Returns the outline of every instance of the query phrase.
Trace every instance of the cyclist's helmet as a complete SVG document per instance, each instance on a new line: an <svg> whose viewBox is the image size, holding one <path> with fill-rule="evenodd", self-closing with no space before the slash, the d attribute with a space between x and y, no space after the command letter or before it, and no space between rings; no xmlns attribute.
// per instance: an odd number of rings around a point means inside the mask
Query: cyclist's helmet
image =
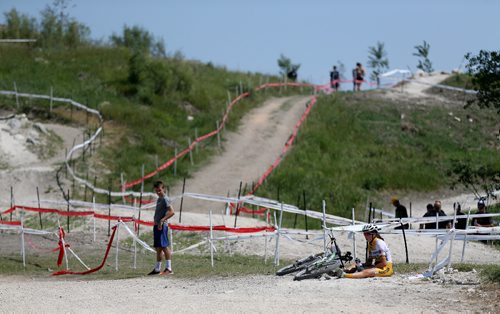
<svg viewBox="0 0 500 314"><path fill-rule="evenodd" d="M484 198L480 198L477 204L478 208L481 207L485 207L485 202Z"/></svg>
<svg viewBox="0 0 500 314"><path fill-rule="evenodd" d="M363 227L362 231L365 233L375 234L376 232L377 234L380 229L380 228L374 224L368 224L364 226Z"/></svg>

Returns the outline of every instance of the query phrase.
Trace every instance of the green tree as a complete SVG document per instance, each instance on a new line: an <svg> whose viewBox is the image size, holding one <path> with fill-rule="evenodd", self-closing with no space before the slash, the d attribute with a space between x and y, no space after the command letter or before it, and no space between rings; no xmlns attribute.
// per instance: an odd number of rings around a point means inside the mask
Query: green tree
<svg viewBox="0 0 500 314"><path fill-rule="evenodd" d="M1 30L0 34L2 38L15 39L32 39L37 37L37 26L36 19L28 16L24 14L20 14L15 8L3 14L5 17L5 25Z"/></svg>
<svg viewBox="0 0 500 314"><path fill-rule="evenodd" d="M70 47L74 48L87 43L90 41L90 29L83 24L71 18L68 11L71 1L67 0L55 0L51 5L47 5L45 9L41 12L42 19L39 39L40 43L39 44L44 47Z"/></svg>
<svg viewBox="0 0 500 314"><path fill-rule="evenodd" d="M378 43L374 46L369 47L369 51L368 67L372 68L371 79L377 81L377 87L381 86L380 85L380 80L379 75L389 68L389 62L387 57L387 53L385 50L384 43L380 42L376 42Z"/></svg>
<svg viewBox="0 0 500 314"><path fill-rule="evenodd" d="M468 104L477 103L482 108L486 108L493 107L497 109L497 113L500 113L500 51L487 51L481 50L478 55L473 56L469 53L464 56L469 62L466 66L468 72L472 77L473 88L478 91L476 100L469 101Z"/></svg>
<svg viewBox="0 0 500 314"><path fill-rule="evenodd" d="M461 185L472 191L477 198L485 196L488 197L496 198L494 192L500 189L500 164L496 163L478 165L469 159L465 159L461 160L453 160L452 165L448 173L449 176L453 178L453 182L452 189L458 185Z"/></svg>
<svg viewBox="0 0 500 314"><path fill-rule="evenodd" d="M110 39L113 45L119 47L125 47L130 49L133 51L141 51L144 53L158 57L166 57L165 46L163 39L155 40L154 36L150 32L143 28L138 26L134 26L130 27L125 25L121 36L114 34L110 37Z"/></svg>
<svg viewBox="0 0 500 314"><path fill-rule="evenodd" d="M290 79L294 81L297 79L297 74L299 67L300 69L300 64L293 64L290 58L288 58L282 54L281 54L279 59L277 61L279 68L281 69L280 73L283 77L285 75Z"/></svg>
<svg viewBox="0 0 500 314"><path fill-rule="evenodd" d="M432 64L429 58L430 45L424 40L422 45L418 45L414 47L417 51L416 53L413 53L413 55L419 57L420 59L418 62L417 68L427 73L430 73L434 71L432 65Z"/></svg>

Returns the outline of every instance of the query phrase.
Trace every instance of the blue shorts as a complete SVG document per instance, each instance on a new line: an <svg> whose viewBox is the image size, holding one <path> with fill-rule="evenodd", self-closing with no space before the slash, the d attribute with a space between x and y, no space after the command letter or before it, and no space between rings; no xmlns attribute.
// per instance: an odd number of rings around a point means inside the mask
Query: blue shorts
<svg viewBox="0 0 500 314"><path fill-rule="evenodd" d="M153 228L154 244L153 246L156 248L165 248L169 246L168 231L168 224L164 223L161 231L157 229L159 228L155 225Z"/></svg>

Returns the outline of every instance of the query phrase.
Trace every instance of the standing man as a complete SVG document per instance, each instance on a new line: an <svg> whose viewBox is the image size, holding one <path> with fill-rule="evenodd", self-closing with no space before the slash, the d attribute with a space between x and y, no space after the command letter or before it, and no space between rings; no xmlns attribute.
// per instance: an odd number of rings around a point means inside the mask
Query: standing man
<svg viewBox="0 0 500 314"><path fill-rule="evenodd" d="M477 218L473 218L472 223L473 226L480 227L493 227L492 217L479 217ZM478 211L476 214L487 214L485 203L485 200L482 198L478 201L477 205Z"/></svg>
<svg viewBox="0 0 500 314"><path fill-rule="evenodd" d="M361 84L364 82L365 70L360 62L356 63L355 74L356 74L355 81L356 90L359 91L361 91Z"/></svg>
<svg viewBox="0 0 500 314"><path fill-rule="evenodd" d="M339 87L340 78L340 74L335 65L333 68L331 72L330 73L330 85L333 90L338 91Z"/></svg>
<svg viewBox="0 0 500 314"><path fill-rule="evenodd" d="M169 247L168 230L168 225L167 220L175 214L169 198L165 194L165 187L162 181L156 181L154 184L154 188L155 192L158 196L158 198L155 211L153 232L154 240L154 245L157 255L157 261L155 267L148 275L154 275L158 274L167 275L173 273L171 263L171 251ZM165 271L161 272L162 256L162 252L165 257L166 263Z"/></svg>
<svg viewBox="0 0 500 314"><path fill-rule="evenodd" d="M407 210L405 206L402 205L397 197L392 197L391 200L392 205L395 206L395 217L398 218L408 218ZM403 225L404 229L408 229L409 228L409 224L405 224ZM401 225L400 227L394 228L397 229L401 229Z"/></svg>

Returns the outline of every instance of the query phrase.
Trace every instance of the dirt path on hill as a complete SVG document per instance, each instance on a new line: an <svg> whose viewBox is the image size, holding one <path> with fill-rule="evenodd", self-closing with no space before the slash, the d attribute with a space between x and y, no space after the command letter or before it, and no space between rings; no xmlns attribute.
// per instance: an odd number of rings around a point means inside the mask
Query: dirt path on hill
<svg viewBox="0 0 500 314"><path fill-rule="evenodd" d="M281 98L272 98L268 100L261 106L252 110L243 118L242 123L236 132L229 132L224 135L225 140L221 154L215 157L204 167L193 174L191 178L186 180L186 192L191 192L223 196L229 194L237 197L240 181L247 186L247 191L251 188L252 182L256 182L280 154L285 143L292 133L293 128L305 110L310 96L294 96ZM183 210L197 212L208 212L210 203L197 201L192 199L184 199ZM172 195L180 195L182 187L178 185L172 189ZM219 203L215 206L221 207Z"/></svg>

